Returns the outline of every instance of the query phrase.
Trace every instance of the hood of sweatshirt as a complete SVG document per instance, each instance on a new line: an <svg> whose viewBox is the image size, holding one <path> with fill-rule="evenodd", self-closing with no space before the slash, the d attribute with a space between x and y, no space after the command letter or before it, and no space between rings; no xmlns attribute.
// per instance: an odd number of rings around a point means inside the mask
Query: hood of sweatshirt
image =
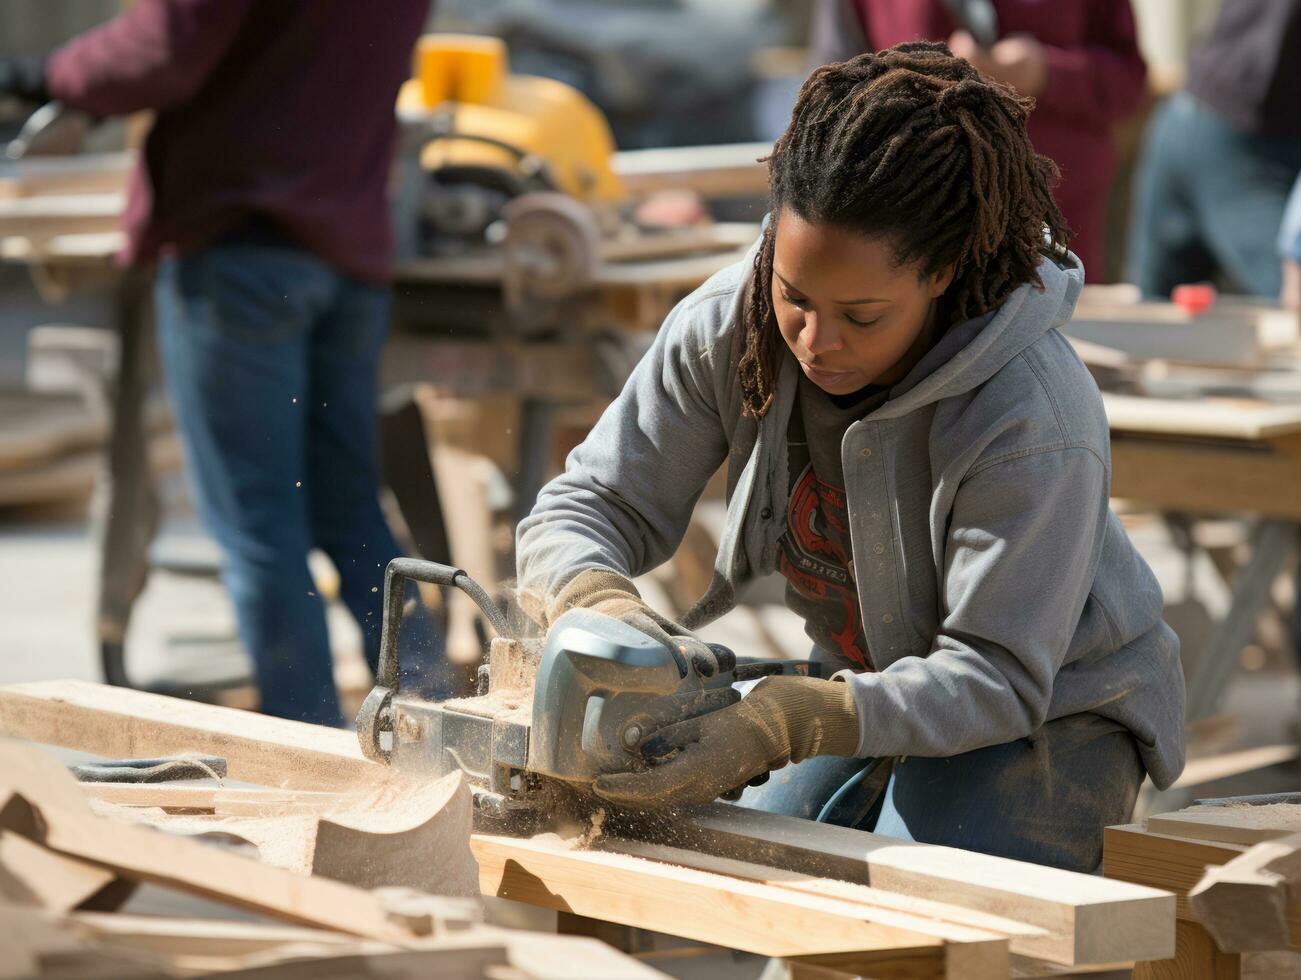
<svg viewBox="0 0 1301 980"><path fill-rule="evenodd" d="M988 381L1005 365L1049 331L1065 325L1072 316L1084 282L1084 268L1076 256L1068 251L1060 261L1044 257L1037 268L1043 287L1027 283L1017 288L997 310L951 327L905 377L892 388L889 400L871 415L875 419L899 417L938 400L959 395Z"/></svg>

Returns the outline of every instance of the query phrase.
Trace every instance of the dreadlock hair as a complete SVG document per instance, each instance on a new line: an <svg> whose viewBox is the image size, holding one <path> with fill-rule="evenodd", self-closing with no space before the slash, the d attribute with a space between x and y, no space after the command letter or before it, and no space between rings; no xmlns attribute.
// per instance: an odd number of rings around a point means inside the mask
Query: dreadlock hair
<svg viewBox="0 0 1301 980"><path fill-rule="evenodd" d="M1042 253L1062 255L1069 230L1050 192L1059 174L1053 161L1035 153L1024 129L1033 101L986 77L938 43L911 42L816 69L801 88L789 125L767 159L773 219L768 222L755 263L743 318L743 352L738 364L744 414L760 418L770 407L782 343L773 317L771 287L777 213L787 207L806 221L827 223L889 241L897 264L919 262L926 277L951 266L955 274L944 298L948 326L996 308L1022 283L1043 287L1036 269Z"/></svg>

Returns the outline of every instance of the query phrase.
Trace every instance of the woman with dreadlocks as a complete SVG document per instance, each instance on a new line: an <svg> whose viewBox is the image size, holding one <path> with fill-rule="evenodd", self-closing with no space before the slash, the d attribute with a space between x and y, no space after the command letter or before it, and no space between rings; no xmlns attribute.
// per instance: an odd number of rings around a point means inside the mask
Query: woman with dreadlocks
<svg viewBox="0 0 1301 980"><path fill-rule="evenodd" d="M714 669L708 648L687 633L729 609L744 582L778 570L814 644L810 676L769 676L731 706L653 731L642 744L649 766L598 778L594 791L619 805L644 809L701 803L745 789L741 804L1089 872L1099 863L1103 826L1128 820L1144 773L1165 788L1183 768L1183 684L1175 636L1161 620L1161 589L1109 508L1109 432L1097 388L1057 328L1070 318L1084 278L1050 191L1056 169L1025 137L1030 103L934 43L911 43L818 69L809 77L768 162L773 208L751 257L717 275L676 307L630 381L519 527L519 579L526 605L545 626L575 606L613 615L676 649L704 675ZM672 556L707 480L727 463L727 518L711 588L678 625L646 606L630 580Z"/></svg>

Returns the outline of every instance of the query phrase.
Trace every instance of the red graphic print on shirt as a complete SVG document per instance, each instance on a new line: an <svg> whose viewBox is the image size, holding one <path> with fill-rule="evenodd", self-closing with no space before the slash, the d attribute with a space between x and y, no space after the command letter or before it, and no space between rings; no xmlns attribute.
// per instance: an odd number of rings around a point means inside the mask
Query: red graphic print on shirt
<svg viewBox="0 0 1301 980"><path fill-rule="evenodd" d="M852 551L844 490L818 479L810 466L805 466L789 498L787 532L782 536L779 571L802 596L834 609L836 631L832 635L840 654L849 661L867 670L873 669L867 655L856 588L852 575Z"/></svg>

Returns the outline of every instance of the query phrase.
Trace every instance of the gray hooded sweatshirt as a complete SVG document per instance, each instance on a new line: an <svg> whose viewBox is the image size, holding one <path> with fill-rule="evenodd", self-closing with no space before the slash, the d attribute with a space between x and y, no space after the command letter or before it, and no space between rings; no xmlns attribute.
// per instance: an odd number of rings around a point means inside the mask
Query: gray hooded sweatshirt
<svg viewBox="0 0 1301 980"><path fill-rule="evenodd" d="M1084 278L1079 262L1070 254L1059 264L1045 258L1038 267L1044 289L1023 285L990 317L954 328L912 372L891 390L889 399L846 430L841 449L856 585L866 637L876 670L851 677L861 723L858 755L945 757L1029 736L1049 720L1088 711L1129 728L1157 788L1170 786L1183 767L1184 686L1176 636L1163 621L1160 586L1109 507L1109 431L1099 391L1059 329L1072 315ZM544 601L585 568L604 568L635 578L670 558L682 539L696 502L712 475L726 463L728 507L712 585L683 620L694 629L732 608L738 587L775 569L789 491L786 435L797 389L798 363L784 350L772 404L761 420L743 417L736 367L742 352L741 312L754 251L745 260L718 273L675 308L619 396L567 461L565 473L547 484L518 532L518 572L521 591Z"/></svg>

